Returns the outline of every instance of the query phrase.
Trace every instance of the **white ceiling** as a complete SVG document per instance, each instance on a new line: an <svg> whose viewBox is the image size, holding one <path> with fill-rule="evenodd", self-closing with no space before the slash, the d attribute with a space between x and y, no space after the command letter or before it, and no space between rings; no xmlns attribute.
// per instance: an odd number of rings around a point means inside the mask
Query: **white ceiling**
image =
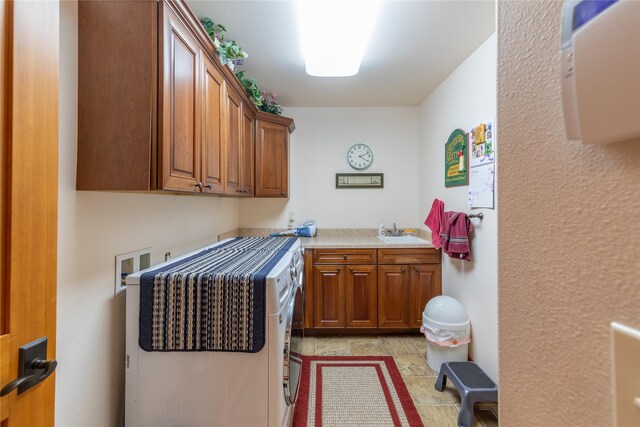
<svg viewBox="0 0 640 427"><path fill-rule="evenodd" d="M235 40L249 55L241 69L247 69L246 74L255 78L263 91L275 91L281 104L290 107L299 106L417 106L467 57L495 31L495 1L472 0L426 1L387 1L383 3L377 26L364 58L359 72L356 76L335 78L313 77L306 74L301 48L298 38L294 1L222 1L186 0L198 17L207 16L228 29L226 38ZM327 30L331 31L331 23L327 21ZM348 39L343 47L348 49Z"/></svg>

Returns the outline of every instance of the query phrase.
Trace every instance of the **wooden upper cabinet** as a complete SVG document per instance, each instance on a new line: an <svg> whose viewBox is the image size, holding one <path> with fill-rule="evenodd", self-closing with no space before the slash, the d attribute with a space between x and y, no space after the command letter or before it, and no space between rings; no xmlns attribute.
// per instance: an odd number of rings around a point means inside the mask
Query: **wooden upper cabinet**
<svg viewBox="0 0 640 427"><path fill-rule="evenodd" d="M263 184L262 196L286 197L288 190L288 135L294 128L292 119L257 111L231 70L219 63L213 43L184 0L161 0L157 1L84 1L78 3L78 148L76 189L81 190L134 191L155 191L242 196L254 196L256 182ZM261 147L262 167L255 166L256 119L262 120ZM261 178L253 178L258 170Z"/></svg>
<svg viewBox="0 0 640 427"><path fill-rule="evenodd" d="M256 138L255 145L256 149L255 180L255 197L288 197L288 159L289 131L287 126L262 120L257 120L256 125Z"/></svg>
<svg viewBox="0 0 640 427"><path fill-rule="evenodd" d="M163 189L183 191L200 191L200 98L201 85L199 81L200 73L200 48L194 37L171 9L165 4L164 9L164 26L163 30L164 40L162 53L162 68L163 76L161 89L162 95L161 109L162 113L159 156L159 186Z"/></svg>
<svg viewBox="0 0 640 427"><path fill-rule="evenodd" d="M225 155L226 173L224 189L225 194L232 195L239 195L242 193L241 184L241 147L242 117L242 100L235 90L228 84L226 94L225 142L224 147Z"/></svg>
<svg viewBox="0 0 640 427"><path fill-rule="evenodd" d="M378 267L378 328L409 328L411 323L408 312L409 300L409 289L410 277L408 265L386 265Z"/></svg>
<svg viewBox="0 0 640 427"><path fill-rule="evenodd" d="M378 323L377 314L377 277L375 265L355 265L353 266L345 266L347 276L346 280L345 299L346 328L376 328Z"/></svg>
<svg viewBox="0 0 640 427"><path fill-rule="evenodd" d="M206 55L202 55L202 75L203 95L201 120L202 126L201 149L202 157L202 174L203 192L219 194L224 193L224 154L223 150L224 126L225 81L222 75Z"/></svg>
<svg viewBox="0 0 640 427"><path fill-rule="evenodd" d="M345 266L314 266L314 287L313 285L314 292L313 296L314 304L314 326L317 328L345 328Z"/></svg>
<svg viewBox="0 0 640 427"><path fill-rule="evenodd" d="M248 109L244 103L243 105L242 127L241 162L241 183L242 195L250 197L254 195L254 141L255 137L254 126L254 115L249 107Z"/></svg>
<svg viewBox="0 0 640 427"><path fill-rule="evenodd" d="M83 1L78 3L78 112L77 170L76 189L81 190L143 191L156 190L156 155L158 72L159 43L163 40L158 35L158 15L163 3L151 2L127 2Z"/></svg>

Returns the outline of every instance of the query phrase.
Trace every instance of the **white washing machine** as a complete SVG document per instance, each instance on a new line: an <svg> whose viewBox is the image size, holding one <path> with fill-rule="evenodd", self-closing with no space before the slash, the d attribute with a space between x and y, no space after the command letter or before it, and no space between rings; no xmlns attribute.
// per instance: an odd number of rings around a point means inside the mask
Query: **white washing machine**
<svg viewBox="0 0 640 427"><path fill-rule="evenodd" d="M127 426L210 426L243 427L258 426L279 427L291 425L299 382L301 365L298 348L301 344L302 330L294 330L292 321L297 299L300 307L303 296L303 264L302 250L299 239L267 275L266 310L267 315L265 344L261 351L254 353L220 352L146 352L139 347L140 276L144 271L127 276L126 304L126 396L125 417ZM224 241L171 260L170 264L224 243ZM169 263L152 266L154 270Z"/></svg>

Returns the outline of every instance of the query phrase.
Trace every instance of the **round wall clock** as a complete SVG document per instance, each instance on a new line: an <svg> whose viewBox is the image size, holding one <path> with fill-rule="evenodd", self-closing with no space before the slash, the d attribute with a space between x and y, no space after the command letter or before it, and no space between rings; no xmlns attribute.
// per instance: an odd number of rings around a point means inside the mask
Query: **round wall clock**
<svg viewBox="0 0 640 427"><path fill-rule="evenodd" d="M372 149L368 146L362 143L358 143L349 148L347 154L347 158L349 165L353 168L357 170L361 170L365 169L370 166L373 160L373 153Z"/></svg>

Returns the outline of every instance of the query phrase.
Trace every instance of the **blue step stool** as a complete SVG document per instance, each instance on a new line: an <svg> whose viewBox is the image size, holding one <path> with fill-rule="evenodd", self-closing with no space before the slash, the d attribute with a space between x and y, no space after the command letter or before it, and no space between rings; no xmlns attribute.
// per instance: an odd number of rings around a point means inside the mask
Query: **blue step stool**
<svg viewBox="0 0 640 427"><path fill-rule="evenodd" d="M435 385L435 389L441 392L445 390L447 377L456 388L461 396L461 407L458 419L458 427L472 427L474 418L474 404L477 402L497 402L498 396L498 390L497 386L475 362L444 362L441 366L438 378Z"/></svg>

